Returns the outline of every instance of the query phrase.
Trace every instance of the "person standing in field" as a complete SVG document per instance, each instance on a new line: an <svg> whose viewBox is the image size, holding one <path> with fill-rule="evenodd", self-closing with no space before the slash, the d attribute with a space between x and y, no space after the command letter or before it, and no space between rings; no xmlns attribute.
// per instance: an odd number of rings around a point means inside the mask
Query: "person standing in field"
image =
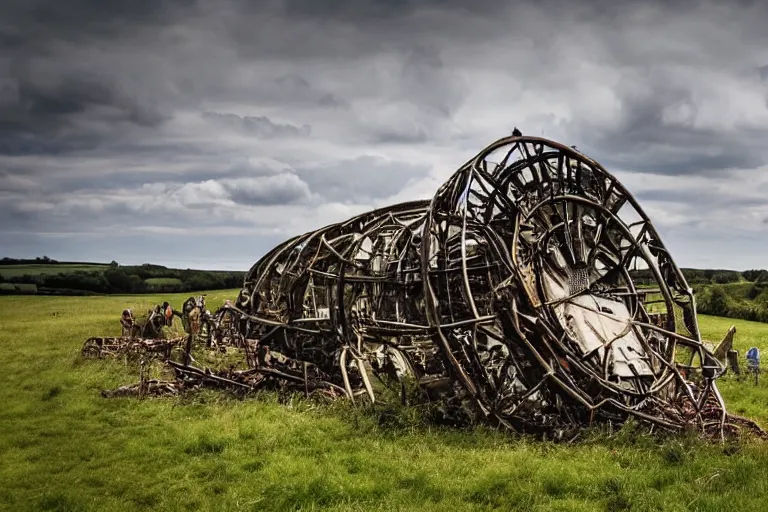
<svg viewBox="0 0 768 512"><path fill-rule="evenodd" d="M120 320L122 331L121 335L124 337L133 337L134 331L135 320L131 309L127 308L123 310Z"/></svg>

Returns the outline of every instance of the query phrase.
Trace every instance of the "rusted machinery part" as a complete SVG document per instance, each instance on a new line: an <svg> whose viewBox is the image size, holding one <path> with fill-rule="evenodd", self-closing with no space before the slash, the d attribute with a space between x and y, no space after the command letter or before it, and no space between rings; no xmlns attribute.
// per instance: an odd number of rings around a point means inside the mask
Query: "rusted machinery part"
<svg viewBox="0 0 768 512"><path fill-rule="evenodd" d="M753 422L727 414L715 382L725 368L700 341L694 296L652 224L630 193L597 162L568 146L541 138L514 136L494 142L465 164L427 201L416 201L378 209L294 238L274 248L251 268L238 298L204 319L213 344L243 348L251 370L211 372L169 361L182 383L253 390L275 385L347 397L354 402L376 400L374 380L400 388L411 378L421 386L424 400L436 401L455 411L471 410L481 420L516 430L562 434L596 422L620 424L631 416L665 430L697 428L706 436L721 435L743 428L765 435ZM91 338L82 349L85 356L126 350ZM204 297L190 298L181 309L188 324L191 311L204 311Z"/></svg>
<svg viewBox="0 0 768 512"><path fill-rule="evenodd" d="M180 344L185 339L182 337L170 339L119 337L91 337L84 342L81 353L84 358L96 358L115 357L119 355L130 353L141 354L150 353L165 354L169 354L171 349Z"/></svg>
<svg viewBox="0 0 768 512"><path fill-rule="evenodd" d="M370 376L397 381L409 375L421 383L429 399L468 402L488 420L518 430L551 430L603 420L619 423L631 416L674 431L694 423L704 428L704 404L717 403L721 431L728 417L714 381L724 368L701 343L693 294L646 214L620 182L595 161L572 148L543 138L515 136L494 142L461 167L430 199L386 207L294 238L274 248L251 268L234 307L247 321L246 335L295 359L316 365L352 396L373 396ZM650 313L653 296L663 313L663 326L656 326ZM694 415L676 414L682 401L692 404Z"/></svg>
<svg viewBox="0 0 768 512"><path fill-rule="evenodd" d="M143 383L138 383L119 387L113 390L102 390L101 395L106 398L133 396L152 396L156 397L171 396L176 396L181 392L182 387L177 380L169 381L163 381L155 379L151 379Z"/></svg>
<svg viewBox="0 0 768 512"><path fill-rule="evenodd" d="M87 339L84 344L81 350L81 355L85 358L89 359L100 358L102 353L101 350L101 345L98 341L102 338L93 337Z"/></svg>

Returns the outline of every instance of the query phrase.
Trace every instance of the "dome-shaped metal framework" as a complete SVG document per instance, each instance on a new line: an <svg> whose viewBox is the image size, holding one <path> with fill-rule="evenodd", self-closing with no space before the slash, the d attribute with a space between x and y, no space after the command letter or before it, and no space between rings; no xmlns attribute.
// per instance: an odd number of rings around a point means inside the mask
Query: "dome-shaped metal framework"
<svg viewBox="0 0 768 512"><path fill-rule="evenodd" d="M575 149L543 138L514 136L492 143L459 169L429 200L382 208L292 239L270 251L250 270L235 308L248 320L247 336L296 363L310 364L322 378L345 390L352 400L375 400L377 380L387 383L413 378L431 399L468 406L481 417L516 430L549 431L606 420L620 423L631 416L674 430L694 423L704 429L721 429L729 420L714 381L725 369L701 343L693 294L651 223L630 193L603 167Z"/></svg>

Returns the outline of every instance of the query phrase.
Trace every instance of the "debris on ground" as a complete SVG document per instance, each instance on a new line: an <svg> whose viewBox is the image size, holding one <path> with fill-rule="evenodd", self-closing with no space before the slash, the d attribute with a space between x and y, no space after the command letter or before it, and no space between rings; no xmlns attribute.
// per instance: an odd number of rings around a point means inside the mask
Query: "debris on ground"
<svg viewBox="0 0 768 512"><path fill-rule="evenodd" d="M182 337L171 339L159 339L155 338L149 339L134 338L126 336L120 337L91 337L86 340L81 351L84 358L99 358L116 357L129 354L162 353L169 357L172 349L184 341L186 337Z"/></svg>

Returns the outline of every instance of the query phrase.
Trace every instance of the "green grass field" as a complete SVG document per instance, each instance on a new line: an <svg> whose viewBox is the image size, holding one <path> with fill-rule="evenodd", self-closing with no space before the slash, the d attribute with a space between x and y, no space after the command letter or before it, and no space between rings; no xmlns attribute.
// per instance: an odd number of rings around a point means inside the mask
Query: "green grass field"
<svg viewBox="0 0 768 512"><path fill-rule="evenodd" d="M103 271L109 268L109 265L93 264L20 264L16 265L0 265L0 274L4 278L19 277L25 275L50 275L62 273Z"/></svg>
<svg viewBox="0 0 768 512"><path fill-rule="evenodd" d="M591 510L764 511L768 502L768 443L753 441L723 445L685 438L658 440L624 431L612 436L594 434L570 446L519 438L482 428L464 431L423 426L409 421L382 424L376 415L341 405L326 408L300 401L280 405L269 394L257 399L239 400L208 392L181 399L102 398L98 391L137 381L137 371L120 361L82 361L78 351L87 336L119 334L118 317L126 305L138 313L167 298L177 308L189 294L83 297L0 297L0 508L7 510L467 510ZM757 386L725 377L720 386L732 411L750 415L768 427L768 378ZM717 341L732 323L737 326L736 344L742 354L752 344L768 351L768 325L711 317L700 318L704 336ZM211 311L235 291L207 293Z"/></svg>

